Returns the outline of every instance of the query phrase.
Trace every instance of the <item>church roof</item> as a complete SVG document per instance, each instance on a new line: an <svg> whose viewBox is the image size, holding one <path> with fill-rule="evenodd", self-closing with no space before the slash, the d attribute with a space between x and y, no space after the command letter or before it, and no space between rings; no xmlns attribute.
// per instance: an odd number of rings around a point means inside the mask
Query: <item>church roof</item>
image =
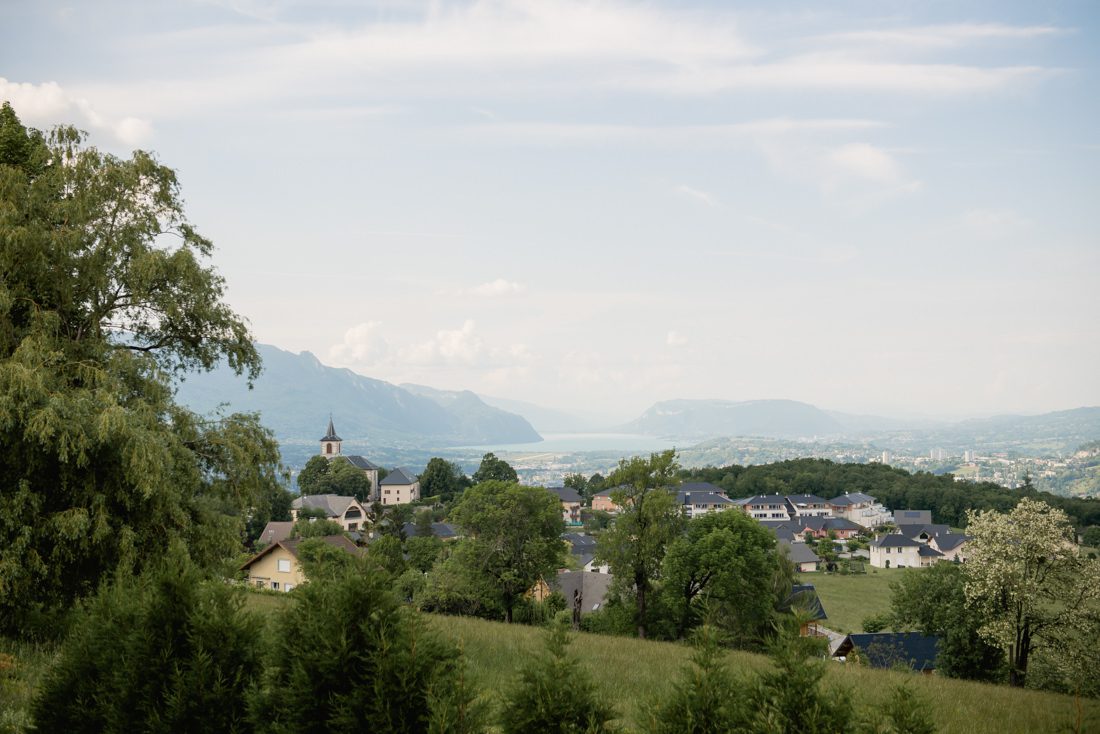
<svg viewBox="0 0 1100 734"><path fill-rule="evenodd" d="M333 421L330 414L327 431L325 436L320 439L322 441L343 441L335 432Z"/></svg>

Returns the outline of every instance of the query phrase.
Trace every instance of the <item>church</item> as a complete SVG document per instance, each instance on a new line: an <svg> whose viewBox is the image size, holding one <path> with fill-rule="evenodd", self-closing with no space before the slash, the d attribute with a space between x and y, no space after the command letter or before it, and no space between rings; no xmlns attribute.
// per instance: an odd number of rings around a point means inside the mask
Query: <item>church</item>
<svg viewBox="0 0 1100 734"><path fill-rule="evenodd" d="M320 454L330 460L345 460L362 471L369 478L371 485L370 502L380 502L384 505L403 504L420 499L420 485L418 477L406 468L397 467L379 481L379 475L383 468L361 455L342 455L342 440L335 431L333 420L330 416L326 433L320 440Z"/></svg>

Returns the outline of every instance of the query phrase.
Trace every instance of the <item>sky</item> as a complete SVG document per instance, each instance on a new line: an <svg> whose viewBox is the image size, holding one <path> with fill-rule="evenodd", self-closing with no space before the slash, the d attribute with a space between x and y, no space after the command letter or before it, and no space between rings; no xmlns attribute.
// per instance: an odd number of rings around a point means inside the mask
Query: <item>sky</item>
<svg viewBox="0 0 1100 734"><path fill-rule="evenodd" d="M881 415L959 417L1100 405L1100 7L1095 2L698 2L215 0L65 2L6 0L0 5L0 94L33 127L72 123L88 131L92 144L120 155L143 147L178 171L189 218L218 247L212 263L226 279L227 300L249 320L256 339L379 379L478 392L616 420L633 418L659 399L798 399L829 409Z"/></svg>

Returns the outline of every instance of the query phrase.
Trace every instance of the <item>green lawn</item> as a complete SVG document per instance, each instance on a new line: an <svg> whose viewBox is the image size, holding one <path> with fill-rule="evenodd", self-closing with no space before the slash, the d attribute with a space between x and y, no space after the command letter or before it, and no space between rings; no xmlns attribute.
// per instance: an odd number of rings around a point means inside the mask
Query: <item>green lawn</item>
<svg viewBox="0 0 1100 734"><path fill-rule="evenodd" d="M862 632L862 619L873 614L882 614L890 611L890 582L899 578L906 569L876 569L866 565L867 573L846 575L828 574L821 572L799 574L799 583L814 583L828 618L824 625L841 633Z"/></svg>

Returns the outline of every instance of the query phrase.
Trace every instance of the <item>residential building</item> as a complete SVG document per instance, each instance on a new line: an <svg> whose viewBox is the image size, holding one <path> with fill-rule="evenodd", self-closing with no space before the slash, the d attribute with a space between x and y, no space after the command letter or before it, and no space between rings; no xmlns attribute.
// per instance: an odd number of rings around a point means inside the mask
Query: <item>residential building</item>
<svg viewBox="0 0 1100 734"><path fill-rule="evenodd" d="M608 512L614 514L619 512L621 508L611 499L611 494L616 488L610 488L599 491L592 496L591 506L593 510Z"/></svg>
<svg viewBox="0 0 1100 734"><path fill-rule="evenodd" d="M917 568L923 565L930 565L930 561L922 563L921 549L927 546L902 534L889 534L876 539L870 543L870 564L877 568Z"/></svg>
<svg viewBox="0 0 1100 734"><path fill-rule="evenodd" d="M827 501L826 505L833 517L843 518L866 528L872 528L892 522L893 518L890 512L872 496L859 492L847 493Z"/></svg>
<svg viewBox="0 0 1100 734"><path fill-rule="evenodd" d="M893 524L898 526L907 525L932 525L931 510L895 510L892 517Z"/></svg>
<svg viewBox="0 0 1100 734"><path fill-rule="evenodd" d="M320 454L331 460L335 459L347 461L365 473L371 484L370 498L373 502L379 498L379 470L382 468L361 455L342 455L342 439L335 432L333 420L330 414L327 431L320 441Z"/></svg>
<svg viewBox="0 0 1100 734"><path fill-rule="evenodd" d="M827 636L821 628L820 622L827 619L827 615L813 584L794 584L791 593L781 606L782 611L789 612L800 611L803 615L803 620L800 625L800 637L810 637Z"/></svg>
<svg viewBox="0 0 1100 734"><path fill-rule="evenodd" d="M610 566L605 562L596 561L596 539L591 536L579 533L566 533L561 536L569 547L576 568L589 572L610 574Z"/></svg>
<svg viewBox="0 0 1100 734"><path fill-rule="evenodd" d="M794 565L796 570L800 572L817 572L822 559L814 553L806 543L802 542L788 542L783 540L779 540L777 545L781 552L785 552L788 557Z"/></svg>
<svg viewBox="0 0 1100 734"><path fill-rule="evenodd" d="M578 526L583 525L580 514L583 503L583 499L576 490L570 487L547 487L547 491L556 496L561 503L563 521L569 526Z"/></svg>
<svg viewBox="0 0 1100 734"><path fill-rule="evenodd" d="M787 509L785 497L777 494L771 495L761 495L732 500L735 504L739 506L750 516L758 520L789 520L791 516Z"/></svg>
<svg viewBox="0 0 1100 734"><path fill-rule="evenodd" d="M269 521L257 539L255 544L266 546L290 538L295 523L292 521Z"/></svg>
<svg viewBox="0 0 1100 734"><path fill-rule="evenodd" d="M560 571L548 582L543 579L539 579L529 593L537 601L543 601L555 592L561 593L565 600L567 609L572 608L575 593L580 597L581 607L580 611L583 616L599 610L606 604L608 594L613 578L610 574L581 571Z"/></svg>
<svg viewBox="0 0 1100 734"><path fill-rule="evenodd" d="M291 506L291 513L293 521L298 521L299 513L304 509L322 510L325 519L331 520L340 524L346 532L354 532L363 528L366 522L366 511L364 507L356 498L330 494L301 496L293 500Z"/></svg>
<svg viewBox="0 0 1100 734"><path fill-rule="evenodd" d="M867 661L872 667L887 669L902 665L923 673L930 673L935 669L939 643L939 637L924 635L918 632L881 632L852 634L847 635L834 652L833 657L844 661L855 652L861 659Z"/></svg>
<svg viewBox="0 0 1100 734"><path fill-rule="evenodd" d="M298 548L302 539L285 539L273 543L265 548L240 567L241 571L246 571L248 584L257 588L288 592L308 580L305 575L298 560ZM357 555L363 552L352 541L343 535L331 535L319 538L324 542L338 549Z"/></svg>
<svg viewBox="0 0 1100 734"><path fill-rule="evenodd" d="M800 517L792 520L778 521L759 521L763 525L776 532L779 537L781 529L798 540L803 540L806 533L810 533L816 538L822 538L829 537L830 533L837 539L846 540L865 531L863 527L843 518L821 517Z"/></svg>
<svg viewBox="0 0 1100 734"><path fill-rule="evenodd" d="M397 466L379 483L380 501L383 505L390 505L405 504L420 499L420 484L417 476L406 469Z"/></svg>
<svg viewBox="0 0 1100 734"><path fill-rule="evenodd" d="M441 522L433 522L431 525L431 534L445 541L457 539L460 535L458 529L454 526L450 524ZM418 537L417 527L415 523L403 523L402 530L406 538Z"/></svg>
<svg viewBox="0 0 1100 734"><path fill-rule="evenodd" d="M678 502L683 508L686 518L698 517L713 512L720 512L738 506L724 494L706 491L692 491L681 488L677 493Z"/></svg>

